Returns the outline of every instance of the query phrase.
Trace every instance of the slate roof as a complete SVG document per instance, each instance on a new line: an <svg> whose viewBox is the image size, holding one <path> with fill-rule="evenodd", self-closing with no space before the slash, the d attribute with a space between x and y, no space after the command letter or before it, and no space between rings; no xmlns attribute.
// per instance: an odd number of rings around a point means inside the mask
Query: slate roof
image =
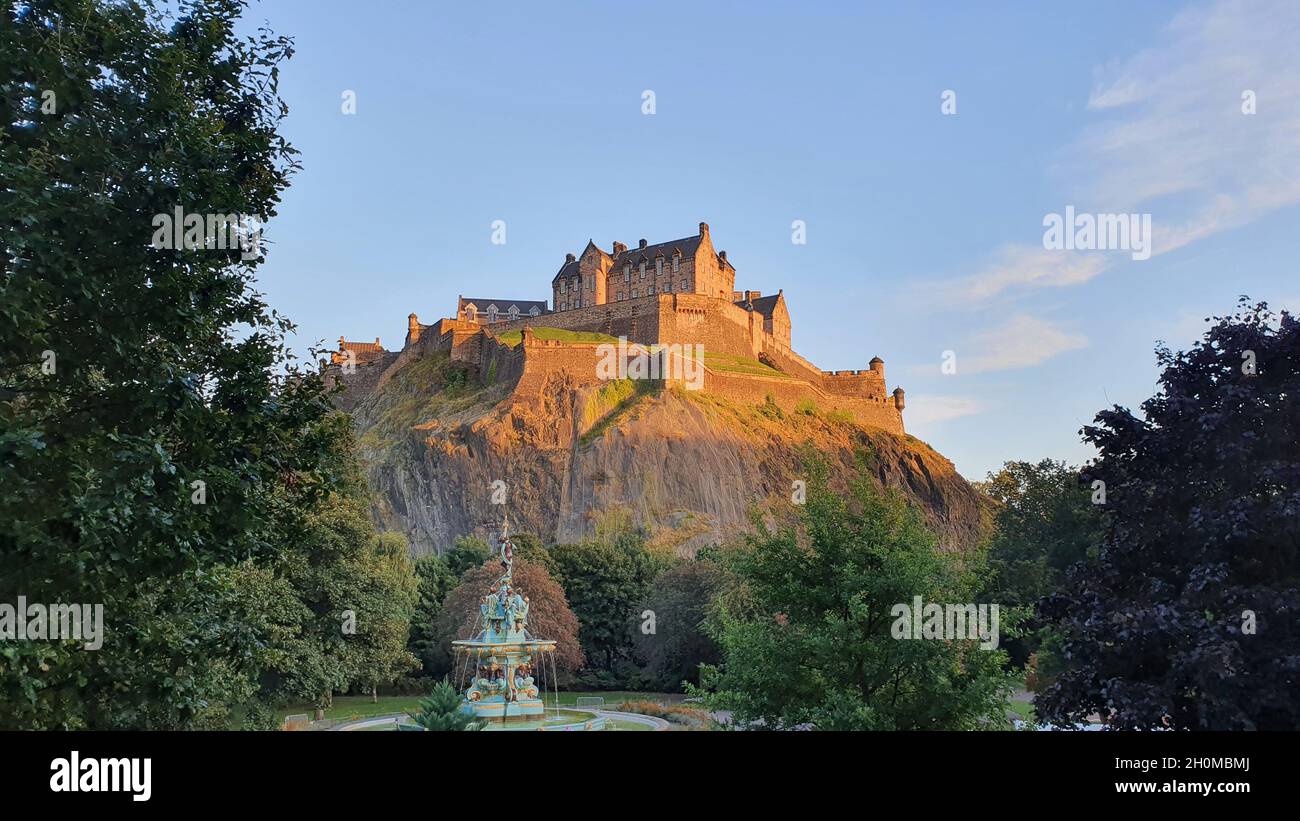
<svg viewBox="0 0 1300 821"><path fill-rule="evenodd" d="M533 307L538 308L539 314L547 313L547 301L507 299L490 299L468 298L461 297L458 301L457 314L463 311L466 305L473 304L477 311L486 313L489 306L495 304L500 315L508 315L509 308L513 305L517 307L521 315L527 315Z"/></svg>
<svg viewBox="0 0 1300 821"><path fill-rule="evenodd" d="M750 300L741 299L736 301L735 304L748 309L752 306L753 310L761 314L766 319L771 319L776 305L782 297L781 293L757 298Z"/></svg>

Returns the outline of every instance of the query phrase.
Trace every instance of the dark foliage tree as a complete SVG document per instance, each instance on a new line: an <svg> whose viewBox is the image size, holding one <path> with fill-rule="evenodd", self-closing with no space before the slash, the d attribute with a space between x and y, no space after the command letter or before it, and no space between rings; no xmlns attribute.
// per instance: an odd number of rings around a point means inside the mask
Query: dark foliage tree
<svg viewBox="0 0 1300 821"><path fill-rule="evenodd" d="M684 680L698 685L700 664L717 664L721 659L720 649L704 625L713 599L726 585L736 583L727 571L715 561L698 560L677 562L655 578L648 596L635 610L639 613L650 612L653 617L653 633L644 628L634 631L636 655L641 661L649 684L659 690L669 692L679 691Z"/></svg>
<svg viewBox="0 0 1300 821"><path fill-rule="evenodd" d="M1069 725L1097 712L1117 728L1242 729L1300 729L1300 324L1289 314L1278 315L1243 298L1234 315L1216 318L1202 340L1185 352L1156 349L1162 370L1158 393L1142 405L1142 418L1119 406L1102 412L1082 433L1101 453L1084 471L1085 480L1105 482L1107 527L1097 560L1076 566L1062 590L1043 603L1042 612L1062 630L1064 672L1038 700L1038 713L1051 722Z"/></svg>

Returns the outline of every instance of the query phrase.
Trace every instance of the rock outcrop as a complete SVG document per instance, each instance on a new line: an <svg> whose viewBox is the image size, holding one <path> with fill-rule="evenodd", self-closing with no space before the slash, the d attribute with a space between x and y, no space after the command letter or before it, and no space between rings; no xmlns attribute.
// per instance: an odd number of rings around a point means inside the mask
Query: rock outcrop
<svg viewBox="0 0 1300 821"><path fill-rule="evenodd" d="M531 533L548 542L574 541L592 533L597 517L620 508L653 532L655 541L685 553L749 530L753 510L775 518L789 513L793 482L804 477L804 456L811 447L826 461L836 484L857 473L856 458L865 453L865 471L884 487L897 488L918 506L946 549L964 550L978 542L983 525L979 496L946 459L915 438L863 427L844 416L812 407L793 414L772 404L744 404L704 393L624 381L582 386L560 372L548 376L542 389L522 396L500 382L483 388L475 370L436 352L404 364L352 407L375 500L375 516L384 528L406 533L416 554L446 551L460 535L488 536L508 508L513 532Z"/></svg>

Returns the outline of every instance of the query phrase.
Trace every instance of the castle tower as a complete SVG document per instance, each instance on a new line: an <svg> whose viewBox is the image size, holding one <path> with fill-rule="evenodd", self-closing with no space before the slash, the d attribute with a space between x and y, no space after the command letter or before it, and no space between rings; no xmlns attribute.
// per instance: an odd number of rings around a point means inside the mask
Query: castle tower
<svg viewBox="0 0 1300 821"><path fill-rule="evenodd" d="M419 340L421 328L417 314L413 312L408 316L408 332L406 342L407 346L413 345Z"/></svg>

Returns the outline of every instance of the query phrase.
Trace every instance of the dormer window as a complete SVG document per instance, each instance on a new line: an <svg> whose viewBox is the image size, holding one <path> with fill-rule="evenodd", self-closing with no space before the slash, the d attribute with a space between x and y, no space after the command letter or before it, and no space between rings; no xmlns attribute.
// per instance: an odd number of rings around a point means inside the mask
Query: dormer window
<svg viewBox="0 0 1300 821"><path fill-rule="evenodd" d="M639 265L639 278L643 281L646 277L646 264L644 260L642 260Z"/></svg>
<svg viewBox="0 0 1300 821"><path fill-rule="evenodd" d="M476 320L476 310L474 306L471 305L466 307L465 311L467 320L472 322Z"/></svg>
<svg viewBox="0 0 1300 821"><path fill-rule="evenodd" d="M656 257L656 277L662 276L663 272L663 257Z"/></svg>
<svg viewBox="0 0 1300 821"><path fill-rule="evenodd" d="M624 267L624 274L625 282L630 282L631 278L631 267L630 263L626 263Z"/></svg>
<svg viewBox="0 0 1300 821"><path fill-rule="evenodd" d="M509 316L512 321L517 319L519 315L519 310L516 305L512 305L508 312Z"/></svg>
<svg viewBox="0 0 1300 821"><path fill-rule="evenodd" d="M497 321L498 309L494 304L489 306L487 310L488 318L488 322L492 323Z"/></svg>
<svg viewBox="0 0 1300 821"><path fill-rule="evenodd" d="M533 306L529 312L531 316L535 317L539 315L539 310L537 306Z"/></svg>
<svg viewBox="0 0 1300 821"><path fill-rule="evenodd" d="M672 271L675 273L679 272L680 268L680 261L681 257L680 253L675 253L673 259Z"/></svg>

